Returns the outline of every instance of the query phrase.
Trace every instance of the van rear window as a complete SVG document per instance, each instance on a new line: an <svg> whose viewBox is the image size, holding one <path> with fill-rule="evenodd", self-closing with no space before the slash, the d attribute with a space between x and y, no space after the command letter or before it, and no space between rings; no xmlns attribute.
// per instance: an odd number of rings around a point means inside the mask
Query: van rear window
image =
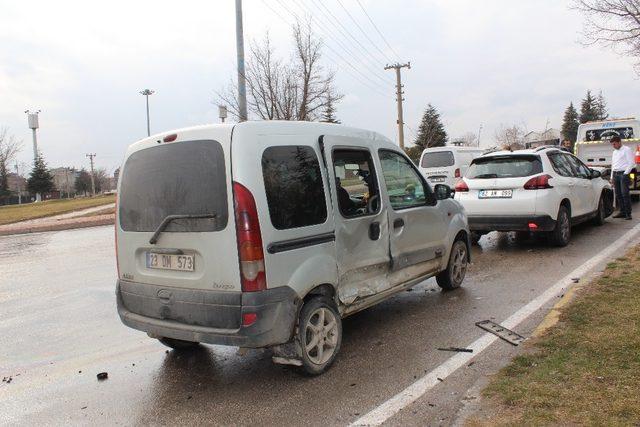
<svg viewBox="0 0 640 427"><path fill-rule="evenodd" d="M454 165L454 157L453 152L449 151L439 151L437 152L428 152L423 155L421 162L421 167L426 168L446 167Z"/></svg>
<svg viewBox="0 0 640 427"><path fill-rule="evenodd" d="M327 218L327 211L323 183L317 155L310 146L277 146L267 148L264 152L262 158L263 175L267 200L271 221L274 227L280 230L320 224L324 223Z"/></svg>
<svg viewBox="0 0 640 427"><path fill-rule="evenodd" d="M482 157L474 159L465 176L471 179L510 178L508 177L524 177L537 174L542 172L542 164L540 158L534 155L519 155L515 156L500 156Z"/></svg>
<svg viewBox="0 0 640 427"><path fill-rule="evenodd" d="M124 231L145 232L155 231L162 221L169 215L180 215L215 214L214 219L180 219L172 221L165 230L169 232L195 232L218 231L225 228L228 220L227 191L224 152L219 142L210 140L199 140L160 145L135 152L126 160L121 178L119 201L120 226Z"/></svg>

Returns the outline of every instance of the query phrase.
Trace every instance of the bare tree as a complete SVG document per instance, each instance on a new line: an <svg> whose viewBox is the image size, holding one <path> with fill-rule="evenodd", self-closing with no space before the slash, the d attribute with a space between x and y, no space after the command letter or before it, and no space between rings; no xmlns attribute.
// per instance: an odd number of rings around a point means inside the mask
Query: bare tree
<svg viewBox="0 0 640 427"><path fill-rule="evenodd" d="M344 97L336 91L334 83L335 75L334 71L326 71L320 62L321 56L322 42L314 36L309 27L303 29L298 23L293 29L294 52L288 62L277 57L267 34L261 42L253 42L250 46L246 70L246 77L248 88L248 109L253 115L263 120L302 120L309 121L318 120L327 106L327 102L334 104ZM216 104L226 104L230 113L238 120L239 114L236 85L233 79L228 86L217 94Z"/></svg>
<svg viewBox="0 0 640 427"><path fill-rule="evenodd" d="M476 134L472 132L468 132L457 138L456 139L455 141L460 143L460 145L469 147L473 147L477 146L477 134Z"/></svg>
<svg viewBox="0 0 640 427"><path fill-rule="evenodd" d="M506 150L513 150L520 149L524 148L524 135L526 134L526 130L521 126L515 124L510 126L501 125L499 129L495 133L495 137L497 145Z"/></svg>
<svg viewBox="0 0 640 427"><path fill-rule="evenodd" d="M8 174L11 166L11 162L15 159L16 154L20 151L22 142L15 139L14 135L8 135L8 128L0 128L0 198L4 197L9 195L8 182Z"/></svg>
<svg viewBox="0 0 640 427"><path fill-rule="evenodd" d="M637 59L636 66L636 72L640 75L640 0L573 0L573 8L581 11L585 14L585 19L583 35L585 44L599 44L612 47L620 53Z"/></svg>

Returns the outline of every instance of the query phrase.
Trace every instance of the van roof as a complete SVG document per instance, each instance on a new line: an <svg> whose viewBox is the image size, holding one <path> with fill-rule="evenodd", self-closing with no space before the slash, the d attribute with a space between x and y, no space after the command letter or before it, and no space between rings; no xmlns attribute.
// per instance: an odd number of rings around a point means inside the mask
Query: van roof
<svg viewBox="0 0 640 427"><path fill-rule="evenodd" d="M584 123L580 124L580 126L587 125L594 125L607 123L612 122L634 121L637 119L634 117L628 117L626 118L612 118L604 120L589 121Z"/></svg>
<svg viewBox="0 0 640 427"><path fill-rule="evenodd" d="M432 147L426 148L422 151L424 152L430 152L451 151L485 151L485 149L484 148L476 147L472 147L450 146L440 146L438 147Z"/></svg>
<svg viewBox="0 0 640 427"><path fill-rule="evenodd" d="M398 148L390 139L376 132L342 125L329 123L298 121L271 120L269 121L248 121L239 123L207 124L181 128L170 130L155 134L137 141L130 146L131 149L137 144L151 140L159 140L167 135L184 133L188 133L192 131L201 131L209 129L225 129L231 133L235 128L240 129L246 129L258 134L298 134L306 132L316 133L319 135L327 135L364 138L379 141L391 147Z"/></svg>

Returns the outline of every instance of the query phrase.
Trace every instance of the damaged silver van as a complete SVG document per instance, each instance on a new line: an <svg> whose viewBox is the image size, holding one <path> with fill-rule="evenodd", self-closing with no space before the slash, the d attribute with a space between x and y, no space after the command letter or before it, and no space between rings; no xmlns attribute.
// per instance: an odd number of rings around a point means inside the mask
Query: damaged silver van
<svg viewBox="0 0 640 427"><path fill-rule="evenodd" d="M382 301L434 275L443 290L461 286L470 259L468 222L461 206L451 198L451 189L444 185L429 186L422 175L399 148L379 134L332 124L272 121L200 126L178 130L140 140L128 148L120 175L116 215L117 293L118 313L124 323L177 350L204 343L254 348L272 347L275 362L301 365L309 374L319 374L331 365L341 346L343 318Z"/></svg>

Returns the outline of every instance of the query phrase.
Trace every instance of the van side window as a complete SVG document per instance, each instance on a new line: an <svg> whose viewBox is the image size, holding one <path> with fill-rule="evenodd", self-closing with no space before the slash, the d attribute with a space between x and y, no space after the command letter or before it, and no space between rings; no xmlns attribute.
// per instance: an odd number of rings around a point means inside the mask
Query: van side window
<svg viewBox="0 0 640 427"><path fill-rule="evenodd" d="M264 152L262 158L262 169L269 212L272 224L276 229L280 230L315 225L324 223L327 218L327 212L324 188L318 158L312 147L306 146L277 146L267 148Z"/></svg>
<svg viewBox="0 0 640 427"><path fill-rule="evenodd" d="M394 210L398 210L418 206L426 206L428 199L431 203L434 198L429 188L425 186L423 181L418 173L404 157L399 154L392 151L384 150L380 150L379 155L385 183L391 206Z"/></svg>
<svg viewBox="0 0 640 427"><path fill-rule="evenodd" d="M333 153L333 161L339 210L344 217L352 218L377 213L380 209L380 202L376 176L371 155L367 150L335 149Z"/></svg>

